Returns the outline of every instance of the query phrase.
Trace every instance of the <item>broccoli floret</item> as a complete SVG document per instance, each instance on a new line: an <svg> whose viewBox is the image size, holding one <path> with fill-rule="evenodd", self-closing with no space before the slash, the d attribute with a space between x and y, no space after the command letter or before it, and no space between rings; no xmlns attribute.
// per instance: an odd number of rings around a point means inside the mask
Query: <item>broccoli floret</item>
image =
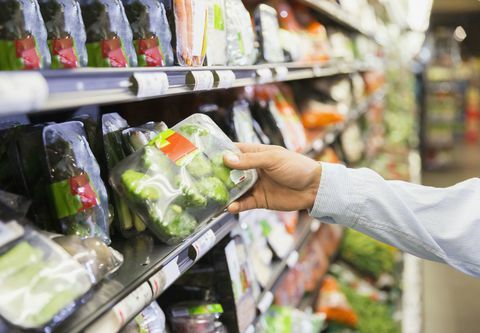
<svg viewBox="0 0 480 333"><path fill-rule="evenodd" d="M178 131L182 135L187 137L195 135L202 136L208 136L208 131L205 129L194 124L187 124L182 126L181 126Z"/></svg>
<svg viewBox="0 0 480 333"><path fill-rule="evenodd" d="M227 204L229 199L229 193L226 187L221 180L215 177L207 177L202 179L198 182L197 186L201 194L202 194L222 205Z"/></svg>
<svg viewBox="0 0 480 333"><path fill-rule="evenodd" d="M212 164L211 164L209 159L202 153L198 153L190 160L186 166L187 171L193 176L197 178L202 178L211 175L213 170L212 169Z"/></svg>
<svg viewBox="0 0 480 333"><path fill-rule="evenodd" d="M128 195L135 199L143 201L148 200L158 200L161 196L160 189L149 181L152 179L148 175L132 170L128 170L123 173L121 177L121 181L123 186L126 190Z"/></svg>
<svg viewBox="0 0 480 333"><path fill-rule="evenodd" d="M175 186L180 189L182 193L180 197L177 202L182 206L187 207L205 207L207 204L207 198L200 193L197 188L186 179L180 175L175 176Z"/></svg>
<svg viewBox="0 0 480 333"><path fill-rule="evenodd" d="M150 214L153 219L155 223L159 224L162 230L167 236L174 237L183 238L188 236L194 231L197 226L197 222L193 216L183 210L181 206L174 204L169 206L164 214L164 218L160 219L158 214L156 210L150 211Z"/></svg>
<svg viewBox="0 0 480 333"><path fill-rule="evenodd" d="M231 169L224 164L223 159L225 152L221 152L214 155L212 159L211 158L212 163L212 167L214 176L220 179L226 186L229 190L236 186L235 185L231 179L230 176Z"/></svg>

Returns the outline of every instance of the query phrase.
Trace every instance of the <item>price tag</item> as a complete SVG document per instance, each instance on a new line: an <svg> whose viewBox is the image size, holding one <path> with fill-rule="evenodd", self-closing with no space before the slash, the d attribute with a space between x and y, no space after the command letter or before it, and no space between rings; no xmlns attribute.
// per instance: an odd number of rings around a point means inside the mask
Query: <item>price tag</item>
<svg viewBox="0 0 480 333"><path fill-rule="evenodd" d="M215 82L216 82L215 86L218 88L223 89L227 89L232 87L236 79L235 73L231 70L218 70L214 72L215 74Z"/></svg>
<svg viewBox="0 0 480 333"><path fill-rule="evenodd" d="M174 282L181 274L178 264L178 256L177 256L161 269L161 270L151 277L148 281L150 285L153 292L154 298L156 298Z"/></svg>
<svg viewBox="0 0 480 333"><path fill-rule="evenodd" d="M145 282L136 289L120 302L114 306L112 310L119 321L121 328L132 319L135 315L141 311L153 300L153 296L152 291L149 284Z"/></svg>
<svg viewBox="0 0 480 333"><path fill-rule="evenodd" d="M256 73L257 73L258 82L262 84L265 83L272 81L273 75L272 76L272 71L268 68L260 68L262 69L258 69Z"/></svg>
<svg viewBox="0 0 480 333"><path fill-rule="evenodd" d="M131 79L133 84L132 88L135 94L139 97L146 97L159 96L165 94L169 88L169 84L168 77L165 73L161 72L151 73L143 72L139 72L133 74Z"/></svg>
<svg viewBox="0 0 480 333"><path fill-rule="evenodd" d="M12 73L5 72L0 74L0 113L11 113L31 111L39 108L44 104L48 97L49 91L47 82L43 76L39 73L34 72Z"/></svg>
<svg viewBox="0 0 480 333"><path fill-rule="evenodd" d="M281 81L286 79L289 71L287 67L283 66L277 66L279 67L275 67L276 77L277 80Z"/></svg>
<svg viewBox="0 0 480 333"><path fill-rule="evenodd" d="M316 220L313 220L311 223L310 227L310 231L313 233L317 232L319 229L321 224L320 221Z"/></svg>
<svg viewBox="0 0 480 333"><path fill-rule="evenodd" d="M271 291L267 291L264 295L260 300L257 305L257 307L261 314L265 313L271 305L273 301L274 297L273 293Z"/></svg>
<svg viewBox="0 0 480 333"><path fill-rule="evenodd" d="M186 84L190 86L191 86L194 91L203 90L209 90L213 88L214 84L214 77L212 72L210 71L190 71L186 76Z"/></svg>
<svg viewBox="0 0 480 333"><path fill-rule="evenodd" d="M286 263L289 268L293 268L296 264L298 261L299 257L299 253L296 251L292 251L294 252L291 252L286 261Z"/></svg>
<svg viewBox="0 0 480 333"><path fill-rule="evenodd" d="M196 261L198 260L215 245L216 237L214 232L210 229L208 231L193 243L192 244L189 250L189 256L190 256L192 260Z"/></svg>

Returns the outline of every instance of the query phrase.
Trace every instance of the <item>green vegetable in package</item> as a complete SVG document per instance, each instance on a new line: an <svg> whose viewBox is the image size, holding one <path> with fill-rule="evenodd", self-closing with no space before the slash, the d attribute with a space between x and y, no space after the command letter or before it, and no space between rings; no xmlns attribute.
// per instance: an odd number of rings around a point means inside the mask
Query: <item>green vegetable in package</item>
<svg viewBox="0 0 480 333"><path fill-rule="evenodd" d="M161 240L171 244L181 241L194 232L197 227L222 211L231 202L243 194L254 184L257 176L255 170L239 171L231 170L223 164L223 155L227 152L238 152L237 148L209 117L196 113L170 129L161 132L140 149L119 163L112 172L110 182L118 194L127 201L129 205Z"/></svg>

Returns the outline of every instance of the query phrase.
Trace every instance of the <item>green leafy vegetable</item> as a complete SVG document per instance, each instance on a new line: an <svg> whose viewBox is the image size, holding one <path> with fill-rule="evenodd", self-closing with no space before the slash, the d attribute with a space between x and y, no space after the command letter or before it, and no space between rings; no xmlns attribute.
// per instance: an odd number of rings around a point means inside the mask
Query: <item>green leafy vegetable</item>
<svg viewBox="0 0 480 333"><path fill-rule="evenodd" d="M221 180L215 177L208 177L201 179L198 183L198 188L201 193L206 196L210 199L220 204L224 205L228 203L229 197L229 193L226 187Z"/></svg>

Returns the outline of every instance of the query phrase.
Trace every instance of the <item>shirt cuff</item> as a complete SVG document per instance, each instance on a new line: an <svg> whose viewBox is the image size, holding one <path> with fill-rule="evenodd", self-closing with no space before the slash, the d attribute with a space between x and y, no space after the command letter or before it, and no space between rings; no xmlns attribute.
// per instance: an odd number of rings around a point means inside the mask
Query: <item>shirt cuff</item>
<svg viewBox="0 0 480 333"><path fill-rule="evenodd" d="M359 211L362 201L361 190L361 178L356 175L355 170L346 168L345 166L338 164L322 163L322 172L319 189L316 197L315 204L310 212L310 216L321 219L325 219L325 222L332 222L350 227L354 226L359 216Z"/></svg>

